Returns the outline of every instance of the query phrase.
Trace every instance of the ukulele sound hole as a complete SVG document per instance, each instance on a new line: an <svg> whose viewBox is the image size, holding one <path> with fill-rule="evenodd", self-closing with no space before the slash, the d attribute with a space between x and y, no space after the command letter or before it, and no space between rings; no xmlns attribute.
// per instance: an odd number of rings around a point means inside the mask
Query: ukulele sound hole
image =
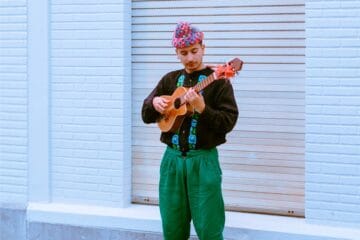
<svg viewBox="0 0 360 240"><path fill-rule="evenodd" d="M181 105L181 101L180 98L176 98L178 99L175 99L174 104L175 109L179 109Z"/></svg>

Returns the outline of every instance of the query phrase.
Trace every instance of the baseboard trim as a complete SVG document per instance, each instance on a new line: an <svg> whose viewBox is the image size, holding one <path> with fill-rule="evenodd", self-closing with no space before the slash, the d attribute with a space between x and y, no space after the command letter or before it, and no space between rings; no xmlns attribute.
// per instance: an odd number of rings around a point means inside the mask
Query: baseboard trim
<svg viewBox="0 0 360 240"><path fill-rule="evenodd" d="M67 204L51 203L29 203L27 210L27 222L35 222L97 228L122 229L132 231L152 232L161 233L161 221L159 211L157 206L153 206L133 204L125 208L117 208ZM290 236L292 240L355 240L360 234L360 230L350 228L329 226L317 224L307 223L304 218L299 218L235 212L226 212L226 226L224 234L226 239L289 239ZM194 229L192 229L192 234L195 234Z"/></svg>

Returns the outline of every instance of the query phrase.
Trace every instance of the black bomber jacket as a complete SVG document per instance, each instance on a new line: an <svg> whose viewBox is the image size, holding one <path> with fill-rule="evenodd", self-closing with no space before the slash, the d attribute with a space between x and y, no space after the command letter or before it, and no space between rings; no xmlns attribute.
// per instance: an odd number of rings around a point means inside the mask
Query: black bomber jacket
<svg viewBox="0 0 360 240"><path fill-rule="evenodd" d="M196 132L196 149L209 149L226 142L226 134L234 128L238 117L238 110L234 94L233 88L229 80L221 79L213 82L202 91L206 107L199 117ZM151 93L144 100L142 108L142 118L145 123L155 123L160 116L160 114L153 108L152 101L154 97L162 95L171 95L177 87L177 82L180 75L184 75L185 79L183 85L185 87L192 87L197 83L199 75L209 76L214 71L209 68L205 68L205 69L193 72L189 74L183 69L170 72L163 76ZM181 151L185 152L189 150L188 143L188 139L191 121L191 116L185 118L179 130L179 143ZM170 132L162 132L161 134L160 141L172 147L172 137L174 133Z"/></svg>

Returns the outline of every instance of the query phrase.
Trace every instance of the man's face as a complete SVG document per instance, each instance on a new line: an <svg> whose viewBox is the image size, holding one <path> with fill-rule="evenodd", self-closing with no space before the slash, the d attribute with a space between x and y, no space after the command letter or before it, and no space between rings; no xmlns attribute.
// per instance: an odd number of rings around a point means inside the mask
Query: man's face
<svg viewBox="0 0 360 240"><path fill-rule="evenodd" d="M184 66L186 71L190 73L194 71L201 70L203 67L202 59L204 54L205 46L200 44L201 43L197 43L188 47L175 49L177 50L176 51L177 56L181 62Z"/></svg>

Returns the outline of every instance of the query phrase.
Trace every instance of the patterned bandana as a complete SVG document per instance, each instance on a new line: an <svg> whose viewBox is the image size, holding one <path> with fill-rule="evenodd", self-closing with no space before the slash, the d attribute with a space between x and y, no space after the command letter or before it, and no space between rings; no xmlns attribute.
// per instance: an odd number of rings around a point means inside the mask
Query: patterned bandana
<svg viewBox="0 0 360 240"><path fill-rule="evenodd" d="M172 44L175 48L184 48L193 45L202 41L204 37L204 34L196 28L191 26L190 23L186 22L181 22L177 24L177 25L173 35Z"/></svg>

